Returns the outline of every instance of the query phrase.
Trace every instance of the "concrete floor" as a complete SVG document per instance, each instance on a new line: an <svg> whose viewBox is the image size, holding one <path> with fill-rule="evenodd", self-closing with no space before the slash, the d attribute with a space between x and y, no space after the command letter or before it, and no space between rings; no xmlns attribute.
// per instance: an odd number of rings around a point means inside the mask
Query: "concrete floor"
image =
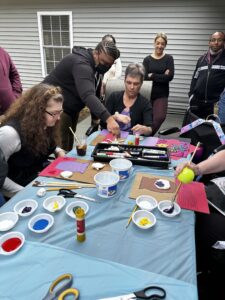
<svg viewBox="0 0 225 300"><path fill-rule="evenodd" d="M183 115L177 114L167 114L167 117L165 121L162 125L160 129L163 129L173 127L181 127L181 126L183 119ZM88 117L82 121L77 125L77 132L76 130L77 135L85 134L86 131L89 127L91 123L91 118L90 116Z"/></svg>

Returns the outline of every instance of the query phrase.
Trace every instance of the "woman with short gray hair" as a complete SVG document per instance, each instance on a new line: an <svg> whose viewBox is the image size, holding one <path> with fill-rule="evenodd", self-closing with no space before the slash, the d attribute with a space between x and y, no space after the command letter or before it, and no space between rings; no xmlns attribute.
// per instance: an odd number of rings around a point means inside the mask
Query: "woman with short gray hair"
<svg viewBox="0 0 225 300"><path fill-rule="evenodd" d="M106 107L111 114L118 123L120 127L120 130L132 132L134 134L138 133L146 136L150 136L152 132L152 107L150 101L148 100L140 94L140 90L143 82L144 76L144 69L143 65L137 64L129 64L125 71L125 78L124 82L125 86L125 91L114 92L110 95L106 104ZM103 128L107 126L103 124Z"/></svg>

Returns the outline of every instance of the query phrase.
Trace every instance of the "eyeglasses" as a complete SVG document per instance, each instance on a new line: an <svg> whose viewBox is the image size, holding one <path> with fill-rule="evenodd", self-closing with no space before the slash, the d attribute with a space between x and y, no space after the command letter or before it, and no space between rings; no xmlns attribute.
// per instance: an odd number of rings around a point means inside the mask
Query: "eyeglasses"
<svg viewBox="0 0 225 300"><path fill-rule="evenodd" d="M46 110L45 111L46 113L53 117L53 118L62 114L63 110L62 110L55 112L50 112Z"/></svg>
<svg viewBox="0 0 225 300"><path fill-rule="evenodd" d="M224 39L218 38L219 39L213 38L209 40L211 41L209 42L213 42L213 43L217 42L221 43L224 42Z"/></svg>

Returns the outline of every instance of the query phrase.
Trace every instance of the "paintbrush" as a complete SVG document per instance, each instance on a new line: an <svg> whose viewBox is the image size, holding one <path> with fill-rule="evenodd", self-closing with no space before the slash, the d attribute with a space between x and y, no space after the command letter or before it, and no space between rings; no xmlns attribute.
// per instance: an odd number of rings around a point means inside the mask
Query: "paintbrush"
<svg viewBox="0 0 225 300"><path fill-rule="evenodd" d="M75 133L70 126L69 128L73 135L76 141L80 146L81 144L81 143L75 134Z"/></svg>
<svg viewBox="0 0 225 300"><path fill-rule="evenodd" d="M75 182L67 183L69 182L64 183L66 182L47 182L43 181L43 182L37 180L32 183L32 186L41 187L48 187L46 186L52 187L50 186L55 187L53 186L58 187L62 187L60 186L67 187L78 187L76 186L82 187L91 188L96 186L93 184L88 184Z"/></svg>
<svg viewBox="0 0 225 300"><path fill-rule="evenodd" d="M173 213L174 209L174 203L176 200L176 198L181 187L182 183L181 181L178 186L174 196L172 200L170 201L172 202L171 207L164 209L164 213L165 212L169 214ZM189 163L191 163L195 155L197 150L200 145L200 142L198 142L192 155L189 161Z"/></svg>
<svg viewBox="0 0 225 300"><path fill-rule="evenodd" d="M137 210L138 206L139 205L135 205L135 206L131 214L127 223L126 227L127 229L132 219L132 217L135 211Z"/></svg>

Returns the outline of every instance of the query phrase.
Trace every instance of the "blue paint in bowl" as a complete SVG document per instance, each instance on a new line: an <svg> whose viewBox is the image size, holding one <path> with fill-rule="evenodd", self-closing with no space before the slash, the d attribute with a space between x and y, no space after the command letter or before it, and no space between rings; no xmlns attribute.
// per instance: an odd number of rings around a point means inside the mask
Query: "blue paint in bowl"
<svg viewBox="0 0 225 300"><path fill-rule="evenodd" d="M33 228L35 230L42 230L46 228L48 226L49 222L48 220L44 219L40 219L34 223Z"/></svg>

